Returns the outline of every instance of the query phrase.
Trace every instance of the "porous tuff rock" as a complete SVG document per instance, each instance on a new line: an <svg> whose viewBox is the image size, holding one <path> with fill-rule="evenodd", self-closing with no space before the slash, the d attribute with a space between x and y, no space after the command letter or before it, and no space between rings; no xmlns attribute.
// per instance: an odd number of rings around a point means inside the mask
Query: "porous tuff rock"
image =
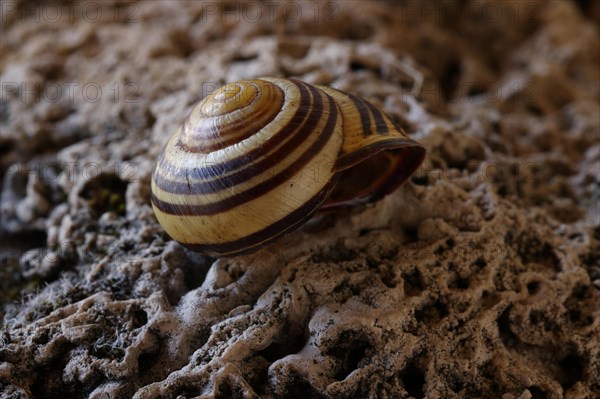
<svg viewBox="0 0 600 399"><path fill-rule="evenodd" d="M155 2L101 4L103 16L92 21L75 11L73 20L32 19L33 3L14 2L17 11L2 16L0 80L39 88L39 97L4 91L0 108L0 233L3 327L0 337L0 396L10 398L88 397L93 398L231 397L400 398L592 398L600 396L600 220L598 204L600 153L598 2L467 2L432 2L424 9L421 2L339 1L317 10L312 2L282 3L258 19L244 14L244 3ZM373 99L429 150L426 162L409 183L380 202L361 209L320 216L293 235L253 255L217 260L191 253L167 238L149 206L149 176L163 142L213 84L262 75L294 76L313 83L328 84ZM72 97L64 95L53 101L43 89L55 83L78 82ZM105 95L93 103L82 85L97 82Z"/></svg>

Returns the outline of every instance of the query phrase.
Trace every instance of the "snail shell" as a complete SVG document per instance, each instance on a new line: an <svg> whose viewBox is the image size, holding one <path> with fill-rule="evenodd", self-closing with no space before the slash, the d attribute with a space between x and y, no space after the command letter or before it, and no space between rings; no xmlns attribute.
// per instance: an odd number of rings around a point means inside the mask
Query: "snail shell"
<svg viewBox="0 0 600 399"><path fill-rule="evenodd" d="M170 137L156 165L151 181L153 209L160 223L171 237L194 251L216 256L237 255L254 251L298 227L318 210L375 200L394 190L416 170L423 160L426 151L421 145L411 139L382 112L369 102L329 87L311 85L295 79L263 78L227 84L205 98L192 111L182 126Z"/></svg>

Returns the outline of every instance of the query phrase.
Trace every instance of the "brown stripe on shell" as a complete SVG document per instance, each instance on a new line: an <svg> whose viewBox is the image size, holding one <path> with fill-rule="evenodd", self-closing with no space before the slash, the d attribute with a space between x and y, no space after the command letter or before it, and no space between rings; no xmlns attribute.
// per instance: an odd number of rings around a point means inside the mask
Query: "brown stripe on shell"
<svg viewBox="0 0 600 399"><path fill-rule="evenodd" d="M160 200L152 193L152 202L158 209L167 214L178 215L209 215L223 212L247 202L248 198L253 199L263 195L270 191L295 175L304 166L321 151L332 136L337 121L338 113L337 107L332 97L325 95L328 99L330 110L328 119L326 125L316 141L296 160L287 168L283 170L268 180L262 182L244 191L219 201L203 205L196 205L174 204ZM183 186L188 187L187 183L179 183ZM168 191L172 192L171 187L168 187Z"/></svg>
<svg viewBox="0 0 600 399"><path fill-rule="evenodd" d="M374 119L375 124L375 128L378 134L385 134L389 132L389 129L384 116L380 110L371 103L367 101L364 101L369 108Z"/></svg>
<svg viewBox="0 0 600 399"><path fill-rule="evenodd" d="M365 136L371 135L371 129L372 131L371 125L370 114L367 106L363 100L351 94L340 91L340 92L349 96L352 101L355 105L358 111L360 116L363 134Z"/></svg>
<svg viewBox="0 0 600 399"><path fill-rule="evenodd" d="M241 108L236 109L234 112L241 112L244 108L252 107L265 96L264 92L267 91L269 96L269 100L261 110L261 112L256 112L223 125L216 126L210 121L222 120L225 114L213 117L206 117L204 125L197 126L192 118L193 110L184 123L183 134L177 144L183 149L187 151L194 152L206 153L230 146L251 136L260 130L277 116L284 104L285 94L281 88L274 84L268 82L264 85L270 88L261 87L255 83L252 84L257 88L258 93L253 100Z"/></svg>
<svg viewBox="0 0 600 399"><path fill-rule="evenodd" d="M222 163L216 163L206 167L194 168L194 173L203 177L216 177L240 168L245 165L250 165L254 160L263 156L273 149L280 145L284 140L289 138L288 131L283 130L278 132L270 138L264 144L227 161ZM290 122L290 125L300 124L308 112L311 105L309 92L306 88L304 83L293 79L289 79L296 83L300 91L300 104ZM171 171L177 171L180 167L176 167L165 158L161 157L159 161L164 163L164 169ZM182 178L185 173L179 174L171 174L171 176Z"/></svg>
<svg viewBox="0 0 600 399"><path fill-rule="evenodd" d="M244 167L251 167L254 169L252 162L260 158L265 158L264 155L268 153L281 144L285 139L289 139L285 145L287 145L286 150L290 149L288 144L291 139L298 143L299 139L305 139L300 135L292 135L295 129L303 125L312 108L311 103L312 96L317 96L318 92L310 87L301 82L297 83L301 96L301 102L294 115L286 126L271 137L262 145L255 148L250 151L228 161L218 164L213 164L209 166L193 168L189 176L192 180L197 181L209 178L215 178L234 170L238 170ZM186 169L176 167L165 158L161 158L160 162L164 162L162 169L170 171L172 176L181 180L185 177ZM171 184L175 185L180 183L161 176L161 180L155 182L162 190L171 192L168 188ZM319 111L312 110L313 115L318 115ZM268 162L272 166L274 162ZM277 159L281 159L280 155ZM288 154L281 154L284 156Z"/></svg>
<svg viewBox="0 0 600 399"><path fill-rule="evenodd" d="M227 114L213 116L204 116L203 118L208 126L208 130L205 126L199 126L195 124L195 121L191 120L191 114L185 122L185 129L192 140L206 140L223 139L233 135L235 133L239 134L238 130L248 128L248 122L252 120L248 118L230 121L226 124L220 126L220 130L211 129L214 125L213 121L221 119ZM267 119L272 119L271 114L277 115L283 104L284 94L280 87L275 86L277 95L272 97L274 100L269 107L263 107L260 113L254 112L248 115L260 121L260 117L268 116ZM253 107L264 95L259 93L252 102L231 112L242 112L243 108ZM258 125L261 127L264 125Z"/></svg>
<svg viewBox="0 0 600 399"><path fill-rule="evenodd" d="M211 130L213 130L210 137L195 134L186 141L191 142L198 142L203 144L191 146L180 141L180 147L188 151L207 153L227 147L239 142L255 134L272 121L278 114L284 102L283 101L272 105L272 108L265 107L262 111L253 115L254 119L246 118L238 120L229 125L217 128L213 126ZM239 135L226 134L230 131L238 131ZM205 123L209 123L208 118Z"/></svg>
<svg viewBox="0 0 600 399"><path fill-rule="evenodd" d="M204 100L192 110L197 112L191 112L186 119L184 123L185 130L188 131L191 136L198 139L203 138L208 138L204 135L207 133L203 129L196 126L192 117L197 116L198 119L217 119L231 113L240 111L248 107L254 107L257 102L261 99L262 95L263 87L259 87L259 83L247 81L244 83L250 85L257 91L250 101L246 101L243 106L234 108L233 110L224 111L217 113L212 113L208 115L203 111L204 106L206 106L206 102L214 98L216 91L208 94ZM226 101L231 101L231 97L220 103L222 104ZM261 80L260 84L268 84ZM225 88L229 85L224 85L221 89Z"/></svg>
<svg viewBox="0 0 600 399"><path fill-rule="evenodd" d="M226 176L222 176L223 170L217 171L211 167L206 168L182 169L172 168L170 164L165 164L164 170L177 171L176 177L181 180L186 177L187 182L175 181L161 175L155 176L155 184L164 191L175 194L192 195L199 193L207 194L230 189L249 180L253 177L259 175L280 162L305 140L315 129L319 122L322 115L322 95L315 87L307 86L309 91L303 96L308 102L308 106L302 110L299 109L293 119L276 135L292 137L268 157L263 157L257 162L253 164L247 163L246 167ZM226 171L235 170L229 161L222 165ZM264 146L267 151L276 144L269 141ZM310 106L310 97L314 98L314 107ZM217 178L217 179L207 181L207 178Z"/></svg>
<svg viewBox="0 0 600 399"><path fill-rule="evenodd" d="M319 207L327 198L337 182L337 178L334 177L324 188L300 207L286 215L285 217L257 232L237 240L221 243L212 243L202 244L180 243L193 251L219 256L228 255L230 256L246 254L270 243L292 231L311 217L319 208Z"/></svg>

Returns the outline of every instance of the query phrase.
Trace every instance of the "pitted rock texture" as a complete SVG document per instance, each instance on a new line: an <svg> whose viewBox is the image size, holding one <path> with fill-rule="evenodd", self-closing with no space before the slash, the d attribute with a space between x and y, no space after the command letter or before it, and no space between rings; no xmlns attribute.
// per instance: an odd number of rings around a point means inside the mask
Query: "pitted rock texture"
<svg viewBox="0 0 600 399"><path fill-rule="evenodd" d="M0 397L5 398L565 398L600 398L600 77L599 1L533 1L407 2L346 0L335 2L177 2L172 1L61 3L2 1L0 136L0 317ZM296 233L252 255L218 260L192 253L169 239L155 219L150 206L149 176L163 143L201 97L224 82L266 75L293 76L313 83L328 84L373 100L428 149L426 161L409 183L379 202L362 208L320 215Z"/></svg>

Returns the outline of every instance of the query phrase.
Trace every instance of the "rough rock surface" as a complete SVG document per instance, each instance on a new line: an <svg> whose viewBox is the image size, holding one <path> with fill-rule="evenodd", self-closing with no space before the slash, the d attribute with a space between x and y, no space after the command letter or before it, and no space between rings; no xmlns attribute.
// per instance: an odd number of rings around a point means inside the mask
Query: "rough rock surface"
<svg viewBox="0 0 600 399"><path fill-rule="evenodd" d="M454 1L343 1L335 2L171 2L2 2L0 136L0 301L0 397L5 398L522 398L600 398L600 114L599 42L600 1L472 1L463 6ZM191 253L169 239L155 220L149 202L149 174L164 141L206 91L224 82L262 75L294 76L314 83L329 84L374 100L428 148L427 161L410 182L384 200L361 209L324 215L295 234L253 255L217 260Z"/></svg>

